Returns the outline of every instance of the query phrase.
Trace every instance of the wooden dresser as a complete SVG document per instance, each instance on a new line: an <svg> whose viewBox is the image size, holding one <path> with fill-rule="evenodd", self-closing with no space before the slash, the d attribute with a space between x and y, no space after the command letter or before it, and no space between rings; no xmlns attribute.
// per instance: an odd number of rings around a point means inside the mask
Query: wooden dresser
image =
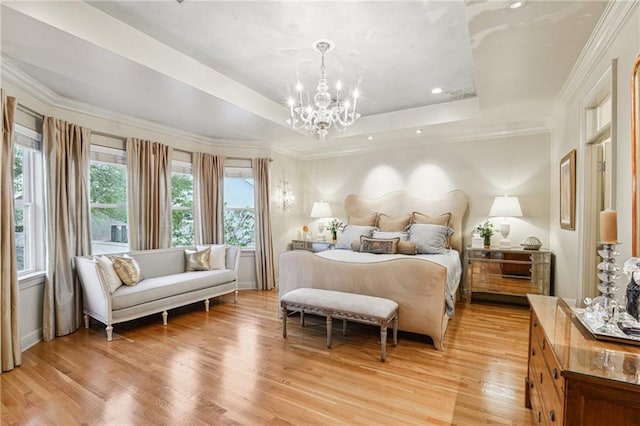
<svg viewBox="0 0 640 426"><path fill-rule="evenodd" d="M528 373L526 380L525 405L532 410L535 423L549 425L640 425L640 346L605 342L594 339L572 316L571 309L565 300L554 297L528 294L531 310Z"/></svg>

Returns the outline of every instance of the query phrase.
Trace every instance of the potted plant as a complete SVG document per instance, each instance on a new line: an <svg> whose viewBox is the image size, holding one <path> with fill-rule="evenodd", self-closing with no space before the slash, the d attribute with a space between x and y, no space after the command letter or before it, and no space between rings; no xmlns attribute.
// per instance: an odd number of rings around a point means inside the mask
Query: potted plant
<svg viewBox="0 0 640 426"><path fill-rule="evenodd" d="M493 235L497 231L493 224L488 219L483 223L478 225L474 228L474 232L480 235L484 240L484 248L490 248L490 240Z"/></svg>
<svg viewBox="0 0 640 426"><path fill-rule="evenodd" d="M332 241L335 242L337 241L337 231L343 229L345 225L340 221L334 218L326 225L325 224L325 229L328 229L331 233L332 237Z"/></svg>

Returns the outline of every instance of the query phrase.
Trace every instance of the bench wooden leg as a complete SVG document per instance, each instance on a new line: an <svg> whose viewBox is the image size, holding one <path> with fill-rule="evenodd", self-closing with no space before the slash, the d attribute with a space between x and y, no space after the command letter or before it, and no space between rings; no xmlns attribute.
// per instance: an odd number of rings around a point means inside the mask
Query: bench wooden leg
<svg viewBox="0 0 640 426"><path fill-rule="evenodd" d="M386 350L387 330L387 323L385 322L381 327L380 336L381 334L381 361L385 362L386 356Z"/></svg>
<svg viewBox="0 0 640 426"><path fill-rule="evenodd" d="M343 335L345 335L346 337L347 331L347 320L345 319L343 319L343 331L342 329Z"/></svg>
<svg viewBox="0 0 640 426"><path fill-rule="evenodd" d="M112 341L112 335L113 327L109 325L106 327L107 339L108 341Z"/></svg>
<svg viewBox="0 0 640 426"><path fill-rule="evenodd" d="M282 321L283 321L282 325L283 329L282 328L283 337L286 338L287 336L287 315L288 313L286 307L282 307Z"/></svg>
<svg viewBox="0 0 640 426"><path fill-rule="evenodd" d="M327 348L331 348L332 342L332 317L331 315L327 315L326 321L327 329Z"/></svg>
<svg viewBox="0 0 640 426"><path fill-rule="evenodd" d="M303 328L305 326L304 317L304 310L300 310L300 323Z"/></svg>
<svg viewBox="0 0 640 426"><path fill-rule="evenodd" d="M393 320L393 345L394 347L397 346L397 337L398 321L398 317L396 316Z"/></svg>
<svg viewBox="0 0 640 426"><path fill-rule="evenodd" d="M208 312L210 311L210 303L209 299L207 299L204 301L205 307L205 311Z"/></svg>

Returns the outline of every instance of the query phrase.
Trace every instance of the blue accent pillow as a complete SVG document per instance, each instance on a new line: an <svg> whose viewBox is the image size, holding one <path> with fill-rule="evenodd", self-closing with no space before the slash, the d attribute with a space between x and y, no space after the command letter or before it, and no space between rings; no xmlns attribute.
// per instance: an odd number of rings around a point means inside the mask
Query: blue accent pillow
<svg viewBox="0 0 640 426"><path fill-rule="evenodd" d="M448 226L428 224L414 224L409 227L409 241L416 243L418 253L423 254L439 254L446 253L449 248L449 236L453 234L453 230Z"/></svg>
<svg viewBox="0 0 640 426"><path fill-rule="evenodd" d="M350 225L346 225L338 239L336 244L335 249L346 249L351 250L351 243L355 240L360 240L360 236L371 237L373 233L377 228L373 226L368 226L354 225L348 224Z"/></svg>

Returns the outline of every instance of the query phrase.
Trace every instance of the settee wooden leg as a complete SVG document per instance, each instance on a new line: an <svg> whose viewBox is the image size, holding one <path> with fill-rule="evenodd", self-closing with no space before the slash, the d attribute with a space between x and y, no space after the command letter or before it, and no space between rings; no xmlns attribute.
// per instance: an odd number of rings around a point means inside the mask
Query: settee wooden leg
<svg viewBox="0 0 640 426"><path fill-rule="evenodd" d="M332 316L329 314L326 319L327 333L327 345L326 343L327 348L331 348L332 344Z"/></svg>
<svg viewBox="0 0 640 426"><path fill-rule="evenodd" d="M210 308L210 303L209 299L207 299L204 301L205 307L205 311L208 312L209 312Z"/></svg>
<svg viewBox="0 0 640 426"><path fill-rule="evenodd" d="M86 314L85 313L83 317L84 319L84 324L85 328L89 328L89 316Z"/></svg>
<svg viewBox="0 0 640 426"><path fill-rule="evenodd" d="M107 337L107 341L112 341L112 336L113 326L108 325L106 328Z"/></svg>
<svg viewBox="0 0 640 426"><path fill-rule="evenodd" d="M167 322L168 314L166 310L162 312L163 324L163 325L167 325Z"/></svg>
<svg viewBox="0 0 640 426"><path fill-rule="evenodd" d="M234 303L237 303L238 297L238 290L235 290L234 293Z"/></svg>

